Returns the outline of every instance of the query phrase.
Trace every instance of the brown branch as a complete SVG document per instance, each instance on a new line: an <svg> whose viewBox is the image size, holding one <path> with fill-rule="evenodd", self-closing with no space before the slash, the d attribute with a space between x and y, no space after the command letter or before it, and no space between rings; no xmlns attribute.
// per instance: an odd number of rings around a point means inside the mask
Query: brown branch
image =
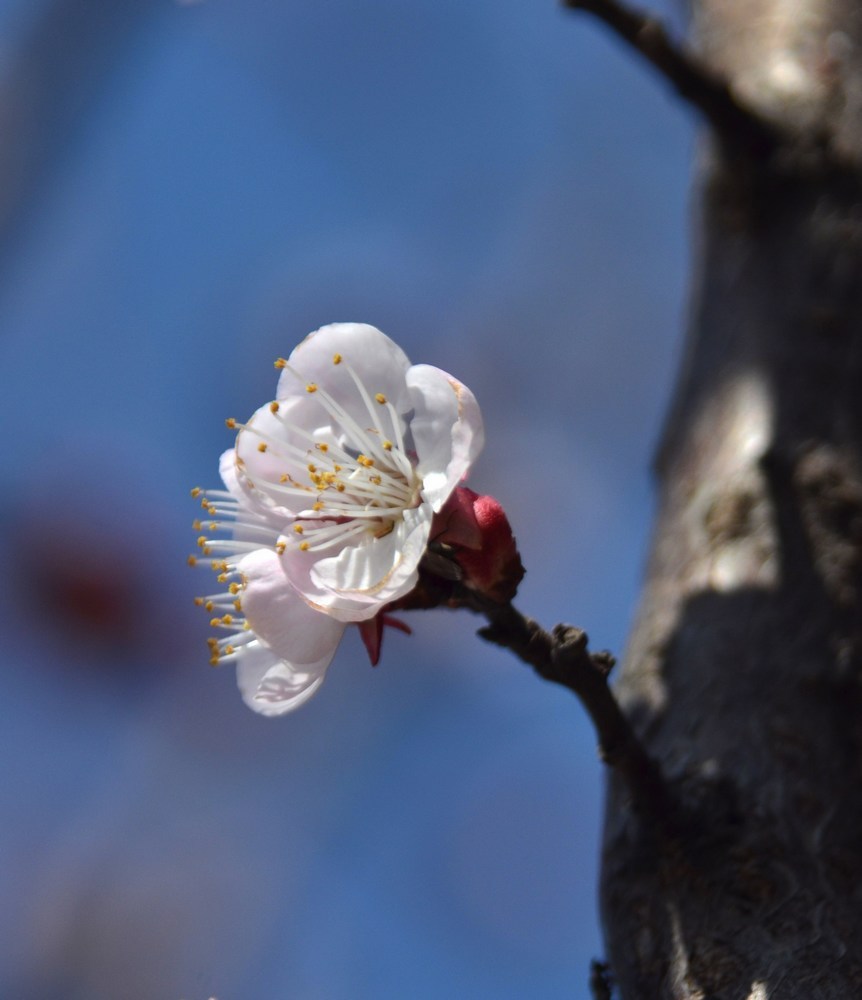
<svg viewBox="0 0 862 1000"><path fill-rule="evenodd" d="M781 128L761 115L734 96L726 80L694 55L672 40L664 26L656 18L625 6L615 0L562 0L564 7L573 10L581 10L598 18L643 57L670 82L679 95L701 113L706 120L727 143L757 159L767 159L787 141Z"/></svg>
<svg viewBox="0 0 862 1000"><path fill-rule="evenodd" d="M656 762L647 754L619 705L608 683L608 676L615 661L608 652L589 652L586 632L573 626L557 625L550 634L533 620L524 616L510 604L503 605L484 600L465 588L457 600L457 605L467 607L485 616L489 623L477 633L487 641L508 649L533 668L539 676L566 688L575 694L589 715L598 735L600 759L620 773L628 785L634 805L639 812L666 826L671 814L666 786Z"/></svg>

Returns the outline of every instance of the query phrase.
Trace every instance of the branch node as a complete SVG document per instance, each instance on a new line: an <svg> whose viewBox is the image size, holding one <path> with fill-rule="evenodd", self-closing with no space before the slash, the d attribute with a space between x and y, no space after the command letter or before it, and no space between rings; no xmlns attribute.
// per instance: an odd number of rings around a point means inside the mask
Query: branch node
<svg viewBox="0 0 862 1000"><path fill-rule="evenodd" d="M592 659L594 664L601 673L607 678L610 674L617 662L615 657L607 650L601 650L592 654Z"/></svg>
<svg viewBox="0 0 862 1000"><path fill-rule="evenodd" d="M588 643L588 637L585 631L577 627L563 624L557 624L552 631L554 642L552 657L555 664L561 664L565 662L571 663L581 658L586 650Z"/></svg>

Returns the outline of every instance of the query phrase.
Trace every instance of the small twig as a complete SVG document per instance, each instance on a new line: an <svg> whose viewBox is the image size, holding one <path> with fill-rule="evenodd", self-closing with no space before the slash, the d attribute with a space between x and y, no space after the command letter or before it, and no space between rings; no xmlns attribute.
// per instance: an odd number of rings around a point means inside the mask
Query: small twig
<svg viewBox="0 0 862 1000"><path fill-rule="evenodd" d="M607 963L594 959L591 963L589 984L591 993L594 1000L612 1000L612 980L609 967Z"/></svg>
<svg viewBox="0 0 862 1000"><path fill-rule="evenodd" d="M490 623L478 632L483 639L510 650L535 669L539 676L567 688L577 696L592 720L598 737L600 759L620 773L627 782L635 807L643 813L659 817L664 824L669 816L667 790L657 764L646 752L620 707L608 683L608 675L615 661L608 652L589 652L586 632L570 626L558 625L550 634L509 604L503 605L484 600L465 589L458 597L456 603L484 615Z"/></svg>
<svg viewBox="0 0 862 1000"><path fill-rule="evenodd" d="M615 0L561 0L567 9L584 11L597 17L648 61L669 81L681 97L697 109L724 140L757 159L766 159L787 141L779 125L768 120L734 96L726 79L671 39L665 27L655 18L625 6Z"/></svg>

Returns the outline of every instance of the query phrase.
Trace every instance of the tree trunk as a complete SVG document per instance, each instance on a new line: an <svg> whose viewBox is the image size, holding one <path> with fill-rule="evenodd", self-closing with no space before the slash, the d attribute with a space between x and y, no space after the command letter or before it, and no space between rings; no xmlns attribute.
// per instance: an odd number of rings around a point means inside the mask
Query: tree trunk
<svg viewBox="0 0 862 1000"><path fill-rule="evenodd" d="M698 46L707 64L726 74L736 95L786 130L787 142L768 160L734 153L730 143L712 139L702 167L698 262L685 364L658 458L660 502L645 594L618 684L619 697L666 778L672 805L651 818L634 809L621 779L610 778L601 892L610 966L623 1000L852 1000L862 992L862 402L862 4L844 0L698 0L693 14Z"/></svg>

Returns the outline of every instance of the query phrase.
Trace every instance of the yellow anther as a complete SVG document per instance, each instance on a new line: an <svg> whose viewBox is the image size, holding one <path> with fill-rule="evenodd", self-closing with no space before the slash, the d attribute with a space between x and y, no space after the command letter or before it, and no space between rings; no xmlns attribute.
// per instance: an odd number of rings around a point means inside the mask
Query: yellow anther
<svg viewBox="0 0 862 1000"><path fill-rule="evenodd" d="M381 485L382 481L381 477L378 475L373 475L369 477L371 483L375 485Z"/></svg>
<svg viewBox="0 0 862 1000"><path fill-rule="evenodd" d="M223 624L228 625L233 624L233 617L229 614L224 614L221 620Z"/></svg>
<svg viewBox="0 0 862 1000"><path fill-rule="evenodd" d="M211 522L209 526L209 530L213 532L217 531L218 530L218 526L217 522Z"/></svg>
<svg viewBox="0 0 862 1000"><path fill-rule="evenodd" d="M193 530L198 532L202 530L202 524L200 520L197 519L193 521L192 526Z"/></svg>
<svg viewBox="0 0 862 1000"><path fill-rule="evenodd" d="M336 485L336 490L339 492L344 492L346 487L345 488L345 484L342 482L337 482Z"/></svg>
<svg viewBox="0 0 862 1000"><path fill-rule="evenodd" d="M218 646L218 640L211 637L206 640L207 644L211 651L217 650Z"/></svg>
<svg viewBox="0 0 862 1000"><path fill-rule="evenodd" d="M207 538L202 535L197 538L197 543L200 548L205 548L207 543Z"/></svg>
<svg viewBox="0 0 862 1000"><path fill-rule="evenodd" d="M271 413L275 414L279 412L279 404L276 400L270 403L269 408Z"/></svg>
<svg viewBox="0 0 862 1000"><path fill-rule="evenodd" d="M339 353L335 353L333 357L333 364L337 365L340 364L343 359L342 355Z"/></svg>
<svg viewBox="0 0 862 1000"><path fill-rule="evenodd" d="M228 429L236 429L237 425L235 418L231 417L225 420L225 424Z"/></svg>
<svg viewBox="0 0 862 1000"><path fill-rule="evenodd" d="M210 600L205 603L205 609L208 613L212 613L214 609L214 602Z"/></svg>
<svg viewBox="0 0 862 1000"><path fill-rule="evenodd" d="M235 652L235 648L229 644L224 648L224 655L231 655Z"/></svg>
<svg viewBox="0 0 862 1000"><path fill-rule="evenodd" d="M222 583L226 583L228 578L226 573L221 573L223 574L218 575L216 579L217 579L217 582Z"/></svg>
<svg viewBox="0 0 862 1000"><path fill-rule="evenodd" d="M313 463L309 463L307 466L308 471L313 474L317 472L317 467Z"/></svg>
<svg viewBox="0 0 862 1000"><path fill-rule="evenodd" d="M336 473L342 471L342 466L334 462L333 467L333 468Z"/></svg>
<svg viewBox="0 0 862 1000"><path fill-rule="evenodd" d="M328 444L324 443L317 443L316 446L317 449L325 454L329 448Z"/></svg>
<svg viewBox="0 0 862 1000"><path fill-rule="evenodd" d="M320 501L316 501L312 506L313 511L320 511L324 509L324 504Z"/></svg>
<svg viewBox="0 0 862 1000"><path fill-rule="evenodd" d="M204 604L204 599L201 597L195 597L194 600L195 605L200 607L205 605Z"/></svg>
<svg viewBox="0 0 862 1000"><path fill-rule="evenodd" d="M200 495L202 491L200 487L195 487L190 491L192 498L196 498Z"/></svg>
<svg viewBox="0 0 862 1000"><path fill-rule="evenodd" d="M232 582L228 589L231 594L236 595L240 590L240 586L237 582Z"/></svg>
<svg viewBox="0 0 862 1000"><path fill-rule="evenodd" d="M205 546L202 550L202 554L205 556L209 556L213 553L212 552L211 548L209 546Z"/></svg>
<svg viewBox="0 0 862 1000"><path fill-rule="evenodd" d="M218 627L221 623L221 619L215 617L211 619L210 624L211 627Z"/></svg>
<svg viewBox="0 0 862 1000"><path fill-rule="evenodd" d="M294 532L300 535L304 533L304 528L301 524L296 524L292 527Z"/></svg>
<svg viewBox="0 0 862 1000"><path fill-rule="evenodd" d="M317 391L318 387L316 383L308 383L306 386L306 391L309 393L313 393Z"/></svg>
<svg viewBox="0 0 862 1000"><path fill-rule="evenodd" d="M260 442L257 447L257 450L262 453L266 452L267 450L267 444L264 442Z"/></svg>
<svg viewBox="0 0 862 1000"><path fill-rule="evenodd" d="M286 548L286 544L282 542L278 542L276 546L276 551L279 556L284 554Z"/></svg>
<svg viewBox="0 0 862 1000"><path fill-rule="evenodd" d="M219 665L219 655L212 655L209 662L211 666L216 667Z"/></svg>
<svg viewBox="0 0 862 1000"><path fill-rule="evenodd" d="M377 392L374 397L377 402L382 405L386 403L387 399L383 393Z"/></svg>
<svg viewBox="0 0 862 1000"><path fill-rule="evenodd" d="M385 440L382 445L383 449L387 451L391 451L393 447L392 441Z"/></svg>
<svg viewBox="0 0 862 1000"><path fill-rule="evenodd" d="M234 608L237 612L241 612L242 608L240 599L236 599L233 603Z"/></svg>
<svg viewBox="0 0 862 1000"><path fill-rule="evenodd" d="M357 463L362 466L368 468L373 467L374 463L372 459L368 457L361 453L357 458Z"/></svg>
<svg viewBox="0 0 862 1000"><path fill-rule="evenodd" d="M191 567L196 566L198 561L195 555L189 555L187 560L187 564Z"/></svg>
<svg viewBox="0 0 862 1000"><path fill-rule="evenodd" d="M206 508L208 514L212 517L216 515L217 511L215 505L210 505Z"/></svg>
<svg viewBox="0 0 862 1000"><path fill-rule="evenodd" d="M285 473L281 475L280 479L280 483L284 484L290 481L290 477L289 474Z"/></svg>
<svg viewBox="0 0 862 1000"><path fill-rule="evenodd" d="M300 543L299 547L301 551L307 551L310 547L310 543L306 541L304 541Z"/></svg>
<svg viewBox="0 0 862 1000"><path fill-rule="evenodd" d="M274 363L274 367L277 369L284 369L288 363L286 359L279 357Z"/></svg>

